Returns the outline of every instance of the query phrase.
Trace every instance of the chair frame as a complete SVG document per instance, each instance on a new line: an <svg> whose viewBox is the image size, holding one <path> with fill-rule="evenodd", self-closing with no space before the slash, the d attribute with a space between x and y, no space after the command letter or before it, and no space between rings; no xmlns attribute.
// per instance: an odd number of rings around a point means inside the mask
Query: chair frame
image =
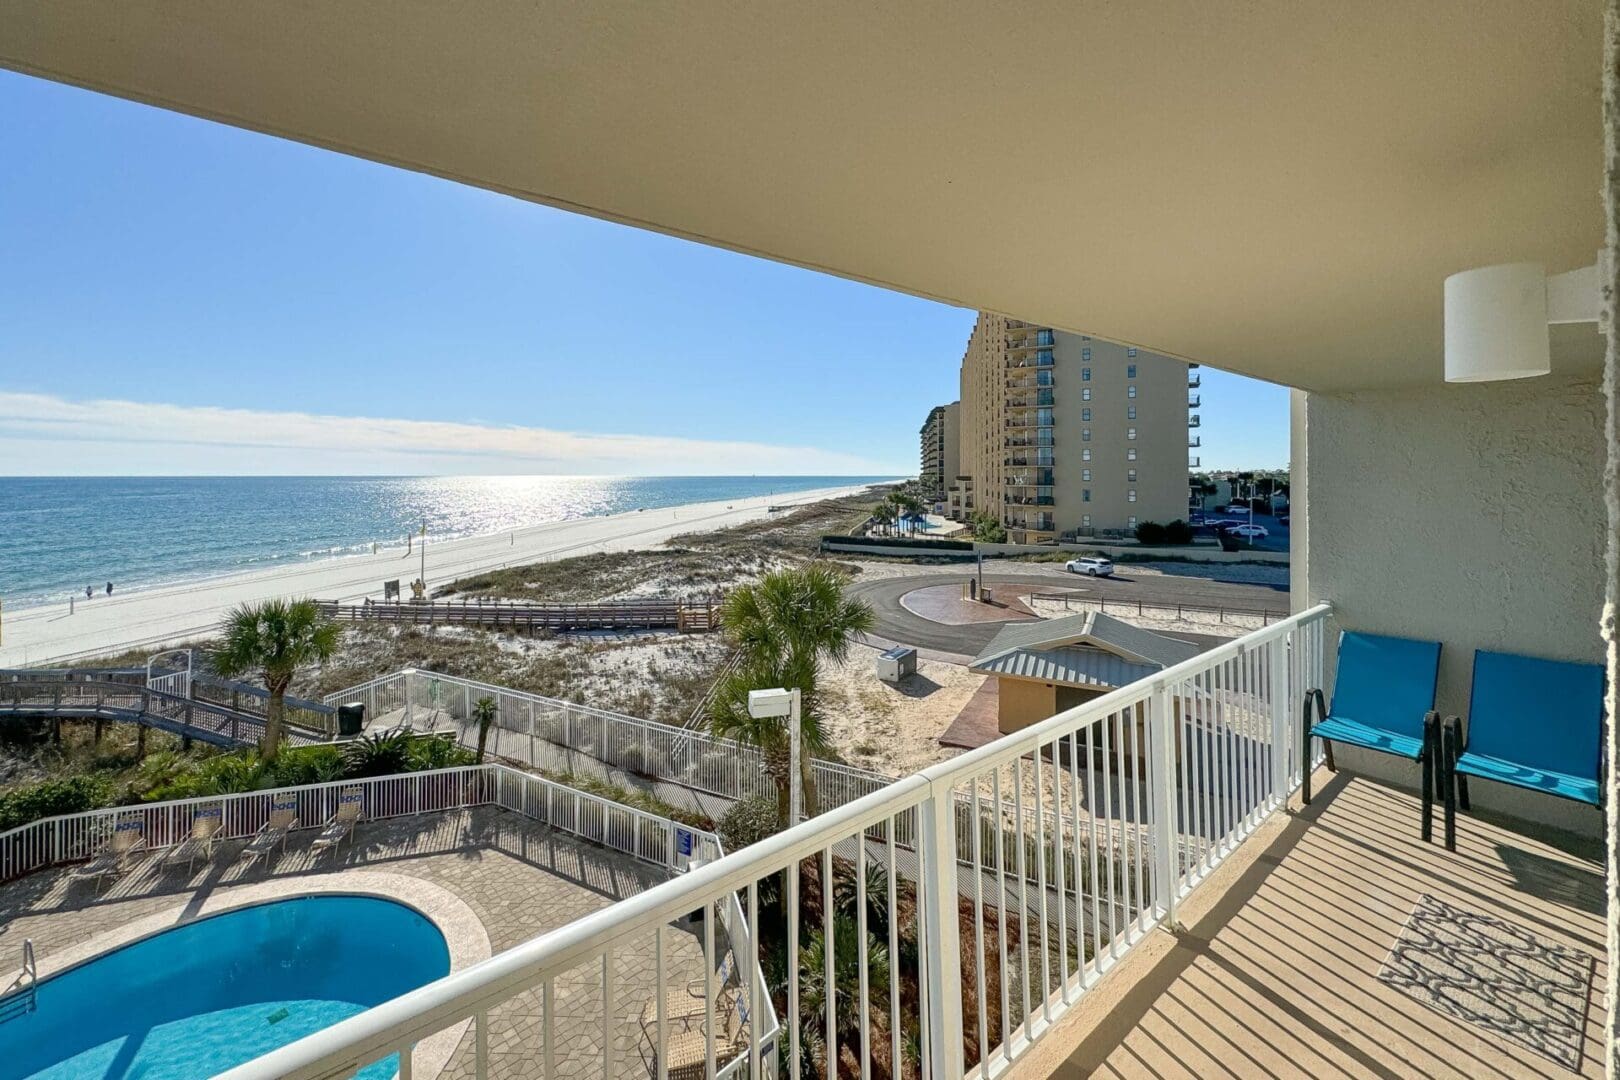
<svg viewBox="0 0 1620 1080"><path fill-rule="evenodd" d="M1444 842L1448 851L1456 851L1456 813L1459 808L1465 812L1472 810L1468 787L1469 774L1456 771L1457 762L1467 752L1468 725L1460 716L1447 715L1442 723L1440 784L1444 810ZM1594 808L1602 815L1605 811L1606 786L1603 781L1610 765L1602 751L1603 726L1600 722L1598 734L1600 749L1598 772L1598 802ZM1593 806L1583 800L1572 799L1554 792L1524 787L1552 798L1559 798L1586 806ZM1499 781L1517 787L1509 781Z"/></svg>
<svg viewBox="0 0 1620 1080"><path fill-rule="evenodd" d="M1423 723L1422 750L1419 756L1421 796L1421 839L1425 842L1432 842L1434 807L1437 789L1442 786L1441 717L1437 710L1431 709L1425 713ZM1312 734L1312 705L1316 707L1316 723L1326 719L1328 712L1323 692L1317 687L1306 692L1303 710L1302 739L1302 805L1310 805L1312 792ZM1326 764L1330 771L1337 772L1331 739L1323 739Z"/></svg>

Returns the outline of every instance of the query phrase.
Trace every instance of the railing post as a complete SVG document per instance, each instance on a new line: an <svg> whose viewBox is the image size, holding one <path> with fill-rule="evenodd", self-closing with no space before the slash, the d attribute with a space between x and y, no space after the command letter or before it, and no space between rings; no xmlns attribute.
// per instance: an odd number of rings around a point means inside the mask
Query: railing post
<svg viewBox="0 0 1620 1080"><path fill-rule="evenodd" d="M1176 727L1172 695L1164 682L1155 683L1148 702L1147 730L1150 753L1148 765L1151 851L1153 859L1154 899L1168 929L1177 929L1177 905L1179 889L1177 794Z"/></svg>
<svg viewBox="0 0 1620 1080"><path fill-rule="evenodd" d="M937 784L928 798L916 808L921 827L920 844L924 947L923 967L928 974L925 1008L928 1023L925 1052L931 1067L929 1075L936 1080L955 1080L964 1073L960 943L959 896L956 880L954 796L950 784Z"/></svg>
<svg viewBox="0 0 1620 1080"><path fill-rule="evenodd" d="M1289 638L1294 635L1291 631L1287 636L1279 636L1268 643L1269 693L1271 718L1271 759L1272 781L1271 802L1273 806L1285 806L1288 798L1290 765L1293 756L1288 749L1288 728L1291 710Z"/></svg>

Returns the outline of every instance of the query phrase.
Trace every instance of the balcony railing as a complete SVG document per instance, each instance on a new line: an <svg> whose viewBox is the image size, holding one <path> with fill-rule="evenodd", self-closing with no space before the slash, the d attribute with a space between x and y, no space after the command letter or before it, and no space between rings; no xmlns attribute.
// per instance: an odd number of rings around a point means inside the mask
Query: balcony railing
<svg viewBox="0 0 1620 1080"><path fill-rule="evenodd" d="M1201 426L1201 417L1196 414L1191 414L1188 419L1188 424L1189 428L1197 428Z"/></svg>
<svg viewBox="0 0 1620 1080"><path fill-rule="evenodd" d="M1196 408L1201 407L1201 394L1190 394L1188 400L1188 408Z"/></svg>
<svg viewBox="0 0 1620 1080"><path fill-rule="evenodd" d="M1193 389L1201 388L1201 373L1190 371L1188 378L1188 388Z"/></svg>
<svg viewBox="0 0 1620 1080"><path fill-rule="evenodd" d="M763 986L747 956L735 1000L758 1018L777 1005L789 1044L788 1069L799 1077L806 1032L816 1033L815 1069L849 1052L862 1076L871 1073L876 1038L883 1035L892 1074L914 1071L942 1080L997 1075L1018 1059L1157 926L1175 923L1179 905L1257 828L1284 805L1316 748L1302 746L1296 706L1308 689L1322 687L1327 608L1320 605L908 778L230 1070L228 1080L343 1076L472 1020L475 1077L489 1076L489 1009L519 995L540 992L545 1006L528 1050L549 1063L558 1049L554 980L584 977L606 1022L648 1004L615 997L615 956L636 955L652 965L659 1002L668 988L678 921L738 894L753 935L733 947L770 954L786 980L780 995ZM805 938L817 932L825 965L810 986L834 984L835 941L850 928L820 896L828 885L855 894L854 957L861 977L859 993L826 994L814 1016L803 1009ZM750 1024L736 1052L754 1077L774 1052L766 1024ZM628 1064L610 1037L600 1046L602 1075L616 1075ZM696 1030L721 1030L715 997L706 994ZM916 935L917 968L902 973L901 934ZM868 985L876 948L887 950L889 979ZM660 1009L647 1037L662 1048L669 1027ZM920 1063L902 1032L919 1031ZM712 963L715 943L706 926L702 951Z"/></svg>
<svg viewBox="0 0 1620 1080"><path fill-rule="evenodd" d="M1188 465L1189 469L1197 469L1201 467L1201 457L1197 456L1190 456L1188 460Z"/></svg>
<svg viewBox="0 0 1620 1080"><path fill-rule="evenodd" d="M1189 448L1197 448L1201 446L1201 436L1189 436L1188 444Z"/></svg>
<svg viewBox="0 0 1620 1080"><path fill-rule="evenodd" d="M1055 404L1053 389L1048 388L1036 390L1026 390L1009 395L1007 404L1010 409L1020 409L1049 407Z"/></svg>

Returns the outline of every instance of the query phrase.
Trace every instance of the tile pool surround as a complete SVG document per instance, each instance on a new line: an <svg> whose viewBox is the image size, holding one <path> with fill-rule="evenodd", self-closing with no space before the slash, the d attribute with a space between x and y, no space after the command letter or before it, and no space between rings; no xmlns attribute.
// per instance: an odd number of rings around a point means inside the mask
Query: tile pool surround
<svg viewBox="0 0 1620 1080"><path fill-rule="evenodd" d="M443 936L449 953L451 973L490 958L491 948L487 931L471 907L451 892L428 881L404 875L356 870L324 874L314 878L293 878L222 887L195 904L179 904L65 948L39 960L38 978L41 982L121 948L208 917L276 901L316 896L349 896L377 898L404 905L431 921ZM470 1023L468 1019L417 1043L412 1054L413 1075L421 1080L433 1080L444 1070Z"/></svg>

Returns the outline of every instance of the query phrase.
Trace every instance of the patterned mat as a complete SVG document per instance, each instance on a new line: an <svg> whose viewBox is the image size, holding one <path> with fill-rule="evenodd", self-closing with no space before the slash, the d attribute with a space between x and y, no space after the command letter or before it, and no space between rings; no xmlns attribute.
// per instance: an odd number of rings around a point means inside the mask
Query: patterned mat
<svg viewBox="0 0 1620 1080"><path fill-rule="evenodd" d="M1509 922L1455 908L1431 896L1422 895L1379 973L1378 978L1445 1016L1488 1029L1574 1072L1580 1068L1586 1011L1595 961L1588 953L1552 944Z"/></svg>

